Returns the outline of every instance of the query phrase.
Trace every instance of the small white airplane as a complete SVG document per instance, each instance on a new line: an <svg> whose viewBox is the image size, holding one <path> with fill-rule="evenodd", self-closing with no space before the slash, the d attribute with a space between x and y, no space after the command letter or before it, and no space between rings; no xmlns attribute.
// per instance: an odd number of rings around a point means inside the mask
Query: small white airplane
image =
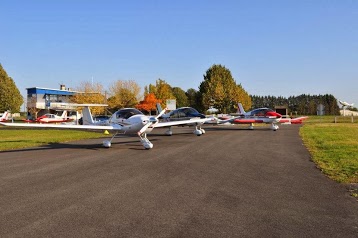
<svg viewBox="0 0 358 238"><path fill-rule="evenodd" d="M26 127L45 128L68 129L100 130L104 130L113 131L113 135L111 139L103 141L103 146L107 148L111 147L111 143L115 136L120 133L127 134L137 134L139 138L145 149L149 149L153 148L153 144L148 140L147 135L149 133L155 128L160 127L166 127L176 125L181 125L191 123L196 123L201 124L208 119L196 119L180 121L164 122L159 122L158 118L165 113L166 109L160 112L156 117L152 116L147 116L138 110L133 108L125 108L120 110L113 114L109 121L109 125L96 125L94 121L90 111L89 106L84 106L82 111L83 117L83 125L69 125L39 124L17 123L6 123L0 122L0 124L5 126ZM196 127L195 133L202 133Z"/></svg>
<svg viewBox="0 0 358 238"><path fill-rule="evenodd" d="M9 119L9 111L5 111L0 118L0 122L8 121Z"/></svg>
<svg viewBox="0 0 358 238"><path fill-rule="evenodd" d="M349 104L348 102L343 101L339 100L339 102L342 106L353 107L354 105L354 103Z"/></svg>
<svg viewBox="0 0 358 238"><path fill-rule="evenodd" d="M48 113L41 116L34 120L23 120L26 122L43 123L54 123L69 122L74 120L74 119L67 117L67 112L68 111L64 110L61 116L55 115L57 114L52 114Z"/></svg>
<svg viewBox="0 0 358 238"><path fill-rule="evenodd" d="M247 112L245 112L241 103L238 103L238 110L236 114L238 116L234 116L230 118L224 119L216 119L211 121L213 122L209 122L207 123L220 124L224 124L228 123L233 124L250 124L249 129L254 129L254 123L262 123L271 124L271 129L275 131L279 128L277 124L278 123L279 123L282 117L282 115L269 108L260 108Z"/></svg>

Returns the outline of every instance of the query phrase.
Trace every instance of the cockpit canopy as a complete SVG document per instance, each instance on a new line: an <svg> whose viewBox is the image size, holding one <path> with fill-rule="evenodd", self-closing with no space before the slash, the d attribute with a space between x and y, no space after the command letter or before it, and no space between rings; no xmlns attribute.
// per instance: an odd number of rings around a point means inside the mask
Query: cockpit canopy
<svg viewBox="0 0 358 238"><path fill-rule="evenodd" d="M123 108L125 109L121 109L115 113L115 118L118 119L127 119L132 116L138 114L143 115L143 113L136 109L132 108Z"/></svg>
<svg viewBox="0 0 358 238"><path fill-rule="evenodd" d="M256 109L251 111L251 115L249 116L266 116L268 112L274 112L274 110L267 108L258 108L260 109Z"/></svg>
<svg viewBox="0 0 358 238"><path fill-rule="evenodd" d="M170 111L169 117L173 119L177 118L181 118L188 117L188 118L195 117L205 118L205 115L204 115L200 113L195 109L190 107L184 107L175 110L171 112Z"/></svg>
<svg viewBox="0 0 358 238"><path fill-rule="evenodd" d="M55 118L55 115L53 114L45 114L40 118Z"/></svg>

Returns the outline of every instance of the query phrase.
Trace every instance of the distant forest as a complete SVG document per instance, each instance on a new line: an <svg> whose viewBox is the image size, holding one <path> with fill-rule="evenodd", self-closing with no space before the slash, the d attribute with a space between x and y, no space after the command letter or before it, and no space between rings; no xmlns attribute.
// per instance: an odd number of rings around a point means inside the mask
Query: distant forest
<svg viewBox="0 0 358 238"><path fill-rule="evenodd" d="M275 106L284 106L288 108L288 113L294 115L317 115L317 108L320 103L324 106L324 111L325 115L340 115L340 109L338 105L337 99L332 95L328 94L322 95L309 95L303 94L298 96L291 96L287 98L283 97L269 96L259 96L251 95L252 108L266 107L271 108L275 108Z"/></svg>

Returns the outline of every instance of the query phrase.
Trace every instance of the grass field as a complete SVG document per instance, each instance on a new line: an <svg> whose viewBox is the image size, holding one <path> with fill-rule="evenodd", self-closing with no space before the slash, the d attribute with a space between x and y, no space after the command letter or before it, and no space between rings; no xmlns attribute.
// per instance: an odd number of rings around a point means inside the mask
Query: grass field
<svg viewBox="0 0 358 238"><path fill-rule="evenodd" d="M309 116L308 120L304 123L306 124L310 124L329 123L333 123L337 124L346 123L352 123L352 120L354 124L357 123L358 125L358 117L356 116L352 118L351 116Z"/></svg>
<svg viewBox="0 0 358 238"><path fill-rule="evenodd" d="M51 130L45 129L41 130L37 129L11 129L0 126L0 151L18 149L44 145L44 144L57 143L72 141L83 139L95 138L104 137L103 133L95 132L84 131L70 130Z"/></svg>
<svg viewBox="0 0 358 238"><path fill-rule="evenodd" d="M308 119L300 130L300 134L306 146L310 152L313 160L321 170L322 172L332 179L338 182L350 185L349 187L353 196L358 197L358 118L326 116L322 117L314 116Z"/></svg>

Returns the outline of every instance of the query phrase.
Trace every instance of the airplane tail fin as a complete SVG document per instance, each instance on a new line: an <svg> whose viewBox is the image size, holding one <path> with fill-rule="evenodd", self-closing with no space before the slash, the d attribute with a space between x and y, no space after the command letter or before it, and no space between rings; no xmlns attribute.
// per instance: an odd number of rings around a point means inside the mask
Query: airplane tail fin
<svg viewBox="0 0 358 238"><path fill-rule="evenodd" d="M157 115L159 115L163 110L161 107L160 103L156 103Z"/></svg>
<svg viewBox="0 0 358 238"><path fill-rule="evenodd" d="M68 111L64 110L61 116L61 118L65 118L63 119L67 118L67 112Z"/></svg>
<svg viewBox="0 0 358 238"><path fill-rule="evenodd" d="M7 121L9 116L9 112L7 111L6 110L0 118L0 121Z"/></svg>
<svg viewBox="0 0 358 238"><path fill-rule="evenodd" d="M94 123L94 121L89 108L90 107L86 106L82 109L83 118L82 116L83 124L84 125L93 125Z"/></svg>
<svg viewBox="0 0 358 238"><path fill-rule="evenodd" d="M246 113L241 103L238 103L238 108L237 112L238 114L242 114Z"/></svg>

